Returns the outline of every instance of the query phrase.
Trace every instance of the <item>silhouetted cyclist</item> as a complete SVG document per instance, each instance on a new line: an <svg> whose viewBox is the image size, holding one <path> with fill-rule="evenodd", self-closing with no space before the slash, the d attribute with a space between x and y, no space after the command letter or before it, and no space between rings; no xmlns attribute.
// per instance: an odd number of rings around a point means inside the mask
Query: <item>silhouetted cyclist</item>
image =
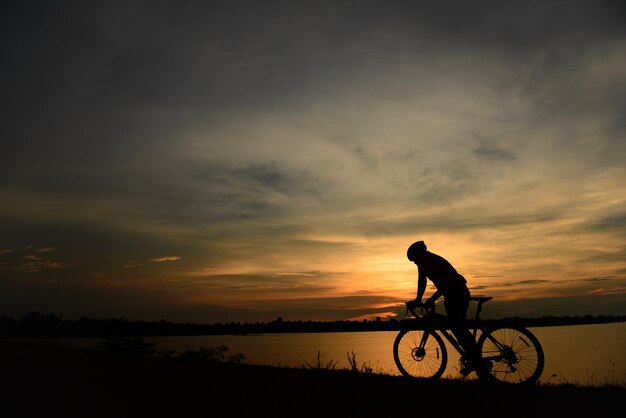
<svg viewBox="0 0 626 418"><path fill-rule="evenodd" d="M470 294L466 280L449 262L442 257L431 252L427 251L427 247L423 241L419 241L412 244L407 251L407 258L416 264L418 269L417 295L415 300L409 303L413 306L423 306L428 309L434 308L435 301L443 295L446 313L449 319L451 330L465 352L464 366L460 372L465 376L472 371L481 371L482 359L472 335L468 330L467 317L467 311L469 306ZM422 298L426 289L428 277L436 288L435 293L422 304Z"/></svg>

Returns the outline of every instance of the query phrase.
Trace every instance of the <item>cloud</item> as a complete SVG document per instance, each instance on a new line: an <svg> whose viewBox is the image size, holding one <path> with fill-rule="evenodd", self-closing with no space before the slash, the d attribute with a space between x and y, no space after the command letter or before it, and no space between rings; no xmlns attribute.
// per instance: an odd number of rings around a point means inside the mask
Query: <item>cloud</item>
<svg viewBox="0 0 626 418"><path fill-rule="evenodd" d="M169 262L182 260L180 256L165 256L163 257L149 259L149 261L156 263Z"/></svg>
<svg viewBox="0 0 626 418"><path fill-rule="evenodd" d="M327 297L387 286L380 294L392 294L406 278L401 261L405 243L418 235L460 263L476 289L520 288L542 294L549 283L582 283L581 277L617 277L624 269L624 202L626 107L623 11L616 2L415 2L309 2L272 2L131 4L122 8L106 3L91 6L46 4L36 11L19 3L6 9L5 62L0 75L7 87L0 102L5 117L0 132L0 219L3 277L16 272L7 266L40 262L54 254L56 260L29 268L56 271L54 279L67 284L85 277L102 277L133 290L161 280L159 264L170 261L168 274L180 281L178 294L200 292L192 301L218 308L259 294L269 311L272 299L307 298L321 307ZM197 276L208 265L213 277Z"/></svg>
<svg viewBox="0 0 626 418"><path fill-rule="evenodd" d="M611 216L606 217L602 219L597 220L594 224L590 226L592 229L601 230L605 230L616 231L622 233L626 233L626 213L618 213Z"/></svg>
<svg viewBox="0 0 626 418"><path fill-rule="evenodd" d="M539 280L535 279L533 280L526 280L515 283L516 284L520 284L524 285L533 284L550 283L550 281L546 280Z"/></svg>
<svg viewBox="0 0 626 418"><path fill-rule="evenodd" d="M504 149L495 146L485 145L481 145L474 150L474 154L486 160L510 162L516 158L510 152Z"/></svg>
<svg viewBox="0 0 626 418"><path fill-rule="evenodd" d="M57 261L53 261L45 260L35 256L29 255L22 257L24 261L19 261L7 265L15 271L20 271L24 272L33 273L54 269L59 270L70 268L72 266L65 263Z"/></svg>
<svg viewBox="0 0 626 418"><path fill-rule="evenodd" d="M37 273L41 271L60 270L68 269L72 267L71 263L55 260L49 260L45 258L46 254L54 250L54 247L47 247L40 249L34 249L31 245L19 247L17 250L9 249L0 250L0 256L2 256L2 260L0 263L0 270L5 270L5 276L8 271L15 273L18 272L33 273ZM6 238L11 236L10 231L6 230Z"/></svg>
<svg viewBox="0 0 626 418"><path fill-rule="evenodd" d="M593 277L585 278L581 279L584 281L593 282L605 281L613 279L613 276L608 276L606 277Z"/></svg>
<svg viewBox="0 0 626 418"><path fill-rule="evenodd" d="M245 304L253 300L261 300L275 302L282 300L305 297L314 298L321 294L330 295L337 290L333 277L337 277L342 275L331 272L316 272L311 274L290 274L286 275L257 273L245 274L205 274L195 279L192 285L199 290L208 289L219 291L222 296L227 295L233 296L238 295L237 300L248 299L248 302L240 302ZM226 304L235 304L240 303L233 301Z"/></svg>
<svg viewBox="0 0 626 418"><path fill-rule="evenodd" d="M318 274L314 273L310 273L294 272L279 272L275 274L281 276L299 276L310 277L314 277Z"/></svg>
<svg viewBox="0 0 626 418"><path fill-rule="evenodd" d="M141 263L136 263L131 261L125 264L124 263L124 268L134 268L141 267L145 264Z"/></svg>

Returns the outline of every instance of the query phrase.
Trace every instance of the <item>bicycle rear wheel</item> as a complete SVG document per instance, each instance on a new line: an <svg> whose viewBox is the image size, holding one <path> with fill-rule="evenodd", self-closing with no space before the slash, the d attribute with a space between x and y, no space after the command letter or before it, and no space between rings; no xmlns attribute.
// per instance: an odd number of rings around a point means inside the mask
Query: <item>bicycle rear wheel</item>
<svg viewBox="0 0 626 418"><path fill-rule="evenodd" d="M492 380L503 383L518 384L531 384L536 382L542 374L544 366L544 355L543 350L537 338L527 329L521 326L513 325L499 326L485 331L481 336L478 342L479 349L484 359L491 361L492 368L489 373Z"/></svg>
<svg viewBox="0 0 626 418"><path fill-rule="evenodd" d="M447 361L447 353L446 348L442 339L437 333L421 330L407 329L399 332L395 339L393 349L394 358L396 365L401 373L405 376L414 378L431 379L438 379L443 373L446 367Z"/></svg>

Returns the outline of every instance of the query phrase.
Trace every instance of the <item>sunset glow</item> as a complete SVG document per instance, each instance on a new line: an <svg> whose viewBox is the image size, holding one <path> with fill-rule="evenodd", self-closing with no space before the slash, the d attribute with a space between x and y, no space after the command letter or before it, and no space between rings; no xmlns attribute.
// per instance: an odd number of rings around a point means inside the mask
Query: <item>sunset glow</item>
<svg viewBox="0 0 626 418"><path fill-rule="evenodd" d="M36 7L16 2L3 13L2 124L0 128L0 315L20 316L30 311L54 312L67 317L96 316L211 322L315 319L328 320L403 316L404 301L415 297L417 269L405 256L409 244L423 239L431 251L448 259L467 279L472 293L495 297L487 316L626 314L626 134L625 115L626 40L624 24L610 2L489 3L485 2L217 2L114 5L107 2L45 3Z"/></svg>

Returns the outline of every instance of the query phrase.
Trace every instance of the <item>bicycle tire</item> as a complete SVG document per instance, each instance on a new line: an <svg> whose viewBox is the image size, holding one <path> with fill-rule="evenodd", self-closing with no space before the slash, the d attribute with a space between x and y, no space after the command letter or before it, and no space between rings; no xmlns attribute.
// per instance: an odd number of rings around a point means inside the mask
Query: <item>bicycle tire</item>
<svg viewBox="0 0 626 418"><path fill-rule="evenodd" d="M446 347L440 335L435 332L412 329L406 329L399 332L394 341L393 350L394 360L398 369L402 375L412 378L429 379L435 380L442 376L447 364L447 352ZM425 335L428 337L424 349L419 348L420 342Z"/></svg>
<svg viewBox="0 0 626 418"><path fill-rule="evenodd" d="M491 369L488 376L491 381L508 384L533 384L539 379L543 371L545 359L541 344L534 334L524 327L517 325L500 325L484 331L478 341L478 347L484 359L491 361Z"/></svg>

